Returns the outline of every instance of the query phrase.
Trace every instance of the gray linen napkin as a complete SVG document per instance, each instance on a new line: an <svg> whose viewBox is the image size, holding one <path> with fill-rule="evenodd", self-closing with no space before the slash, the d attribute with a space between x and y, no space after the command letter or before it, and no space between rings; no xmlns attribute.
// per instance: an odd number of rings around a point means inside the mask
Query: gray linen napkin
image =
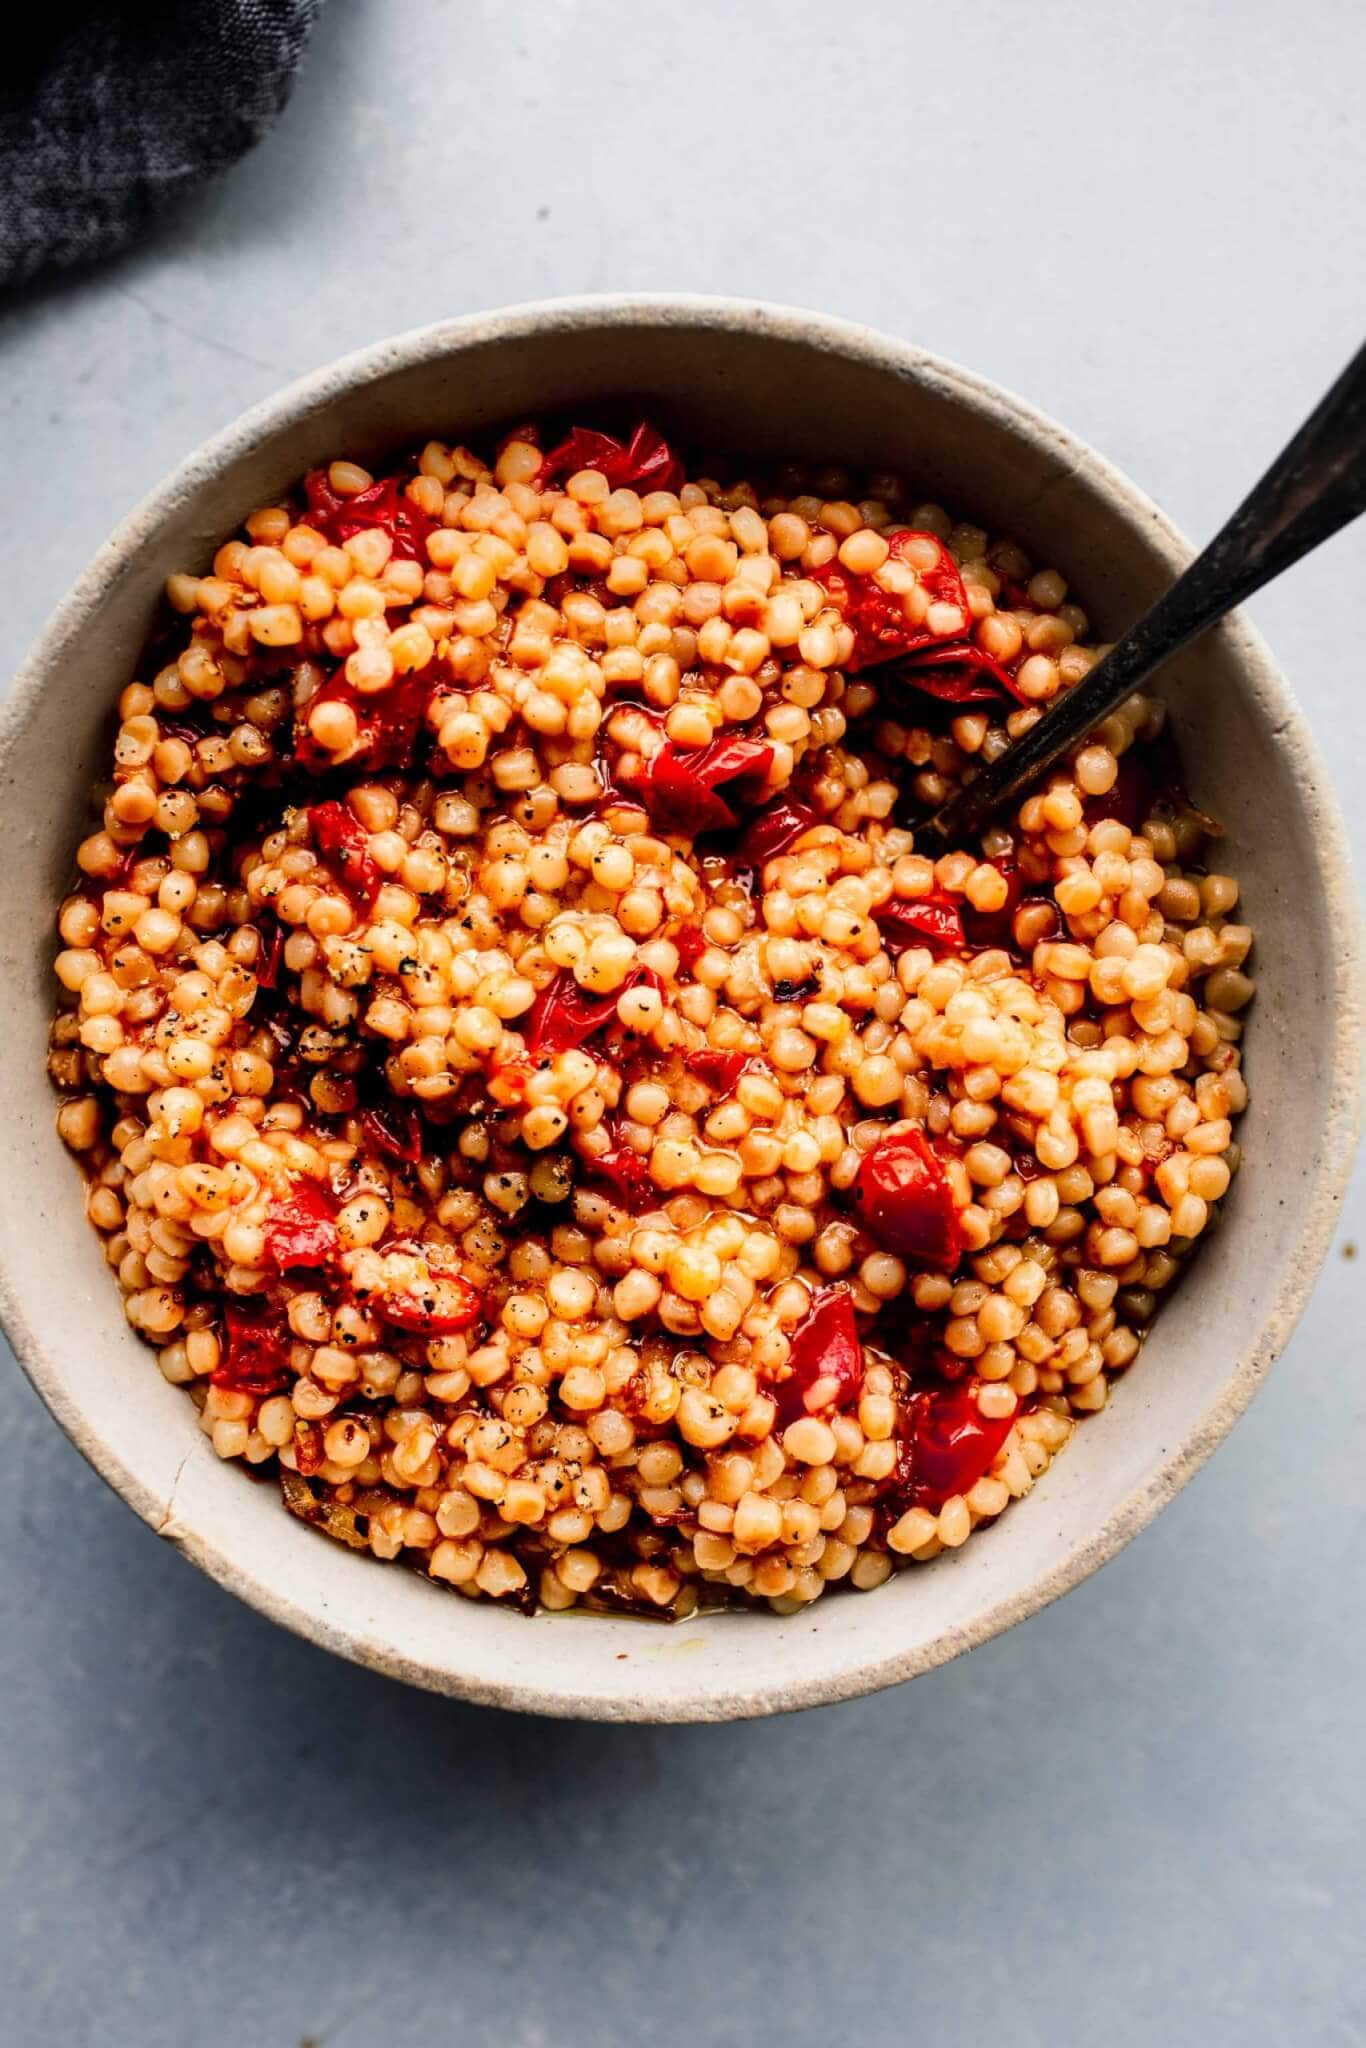
<svg viewBox="0 0 1366 2048"><path fill-rule="evenodd" d="M257 142L281 111L322 0L65 0L58 0L47 26L29 15L22 30L7 29L0 75L0 288L23 282L44 269L81 263L108 253L137 235L160 205L228 167Z"/></svg>

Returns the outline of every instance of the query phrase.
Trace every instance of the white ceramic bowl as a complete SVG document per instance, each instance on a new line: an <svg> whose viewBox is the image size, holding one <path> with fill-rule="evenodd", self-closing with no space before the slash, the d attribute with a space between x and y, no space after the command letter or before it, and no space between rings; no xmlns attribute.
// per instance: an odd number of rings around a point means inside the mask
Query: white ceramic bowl
<svg viewBox="0 0 1366 2048"><path fill-rule="evenodd" d="M1354 1143L1358 1067L1356 925L1339 816L1300 714L1256 633L1235 618L1178 664L1175 715L1195 795L1222 818L1257 940L1258 997L1247 1034L1252 1103L1239 1133L1247 1157L1220 1229L1164 1311L1138 1365L1028 1498L962 1552L902 1575L870 1597L843 1592L792 1618L729 1614L667 1628L583 1615L533 1618L448 1596L409 1573L354 1556L289 1519L274 1490L215 1458L183 1394L165 1383L128 1325L82 1206L80 1178L57 1138L43 1064L52 993L53 915L108 745L115 694L132 671L168 571L202 565L247 512L328 456L376 454L433 433L461 437L553 409L592 416L595 399L634 392L666 427L694 442L905 471L918 487L1060 567L1101 630L1112 633L1146 606L1188 558L1187 545L1152 504L1084 445L995 387L900 342L816 316L732 301L656 297L562 301L437 325L372 347L300 381L203 447L123 523L62 604L17 678L0 727L0 870L7 882L1 953L9 1017L0 1099L9 1157L0 1190L0 1309L17 1353L53 1414L97 1469L160 1534L242 1599L323 1646L417 1685L508 1708L621 1720L716 1720L834 1701L917 1675L1028 1616L1104 1563L1169 1500L1231 1426L1286 1341L1326 1249Z"/></svg>

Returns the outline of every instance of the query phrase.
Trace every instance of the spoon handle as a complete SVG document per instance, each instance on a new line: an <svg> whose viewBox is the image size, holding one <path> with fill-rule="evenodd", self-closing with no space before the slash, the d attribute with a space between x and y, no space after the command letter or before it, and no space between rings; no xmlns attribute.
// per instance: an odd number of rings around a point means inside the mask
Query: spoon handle
<svg viewBox="0 0 1366 2048"><path fill-rule="evenodd" d="M1168 659L1266 583L1366 510L1366 350L1364 346L1227 523L1171 588L1113 646L1108 654L1002 755L986 766L916 831L921 843L957 844L976 833L993 814L1090 733Z"/></svg>

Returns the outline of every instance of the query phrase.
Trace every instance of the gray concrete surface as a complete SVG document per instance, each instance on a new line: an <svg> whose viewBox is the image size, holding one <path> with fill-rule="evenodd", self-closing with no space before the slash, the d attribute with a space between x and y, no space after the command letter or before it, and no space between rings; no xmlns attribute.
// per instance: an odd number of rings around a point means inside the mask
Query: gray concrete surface
<svg viewBox="0 0 1366 2048"><path fill-rule="evenodd" d="M901 1692L775 1724L670 1732L524 1723L407 1694L274 1632L163 1549L80 1463L13 1368L0 1375L8 1476L0 1497L0 2034L17 2048L282 2048L459 2043L462 2048L867 2042L1357 2044L1366 2039L1359 1918L1363 1879L1362 1391L1361 1186L1312 1308L1262 1399L1195 1485L1103 1575L1015 1634ZM333 0L288 116L254 159L125 260L0 309L0 674L119 514L193 444L287 377L357 343L438 315L557 292L633 287L735 290L860 317L923 342L1027 394L1109 452L1194 533L1208 531L1361 339L1366 18L1351 0L1155 0L1143 9L1061 0L974 6L629 0ZM1333 757L1362 847L1366 669L1359 626L1366 534L1346 535L1254 607Z"/></svg>

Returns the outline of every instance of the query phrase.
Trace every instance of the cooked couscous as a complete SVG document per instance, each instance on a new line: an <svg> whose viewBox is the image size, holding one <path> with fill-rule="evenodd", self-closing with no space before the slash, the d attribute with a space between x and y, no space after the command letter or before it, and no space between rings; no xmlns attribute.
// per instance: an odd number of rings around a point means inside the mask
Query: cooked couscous
<svg viewBox="0 0 1366 2048"><path fill-rule="evenodd" d="M1060 575L883 477L685 467L645 424L624 440L578 428L555 445L522 427L487 457L436 440L382 479L342 459L251 516L204 573L171 577L169 622L123 695L101 825L78 846L79 884L62 904L50 1073L129 1321L193 1402L216 1454L277 1472L287 1508L359 1549L408 1562L470 1597L673 1616L737 1599L791 1612L843 1583L864 1591L964 1540L1026 1492L1135 1359L1162 1296L1215 1216L1238 1163L1241 1013L1253 993L1236 881L1205 866L1215 825L1184 796L1157 701L1135 698L978 845L926 858L911 828L1103 652Z"/></svg>

